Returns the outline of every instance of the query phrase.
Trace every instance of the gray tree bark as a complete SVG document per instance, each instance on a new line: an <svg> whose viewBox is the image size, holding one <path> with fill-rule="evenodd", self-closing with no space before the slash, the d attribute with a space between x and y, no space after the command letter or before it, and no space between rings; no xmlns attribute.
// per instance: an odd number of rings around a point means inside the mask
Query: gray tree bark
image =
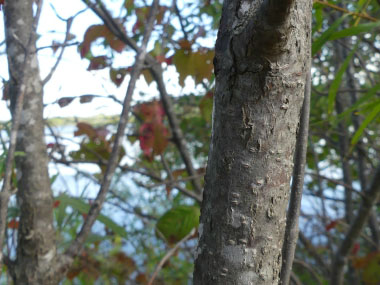
<svg viewBox="0 0 380 285"><path fill-rule="evenodd" d="M212 135L199 228L199 243L196 254L194 277L194 284L278 284L281 265L281 251L283 242L289 193L289 185L293 167L293 157L301 108L303 100L306 75L310 60L310 28L312 1L307 0L291 1L247 1L225 0L216 46L216 55L214 60L216 79Z"/></svg>
<svg viewBox="0 0 380 285"><path fill-rule="evenodd" d="M47 167L48 161L44 136L42 85L39 73L38 61L36 51L36 23L33 13L34 0L11 0L4 3L6 42L10 78L9 82L9 94L11 98L12 115L14 116L16 103L23 95L23 102L19 130L17 138L17 150L23 152L23 156L17 157L16 162L18 186L17 199L21 211L18 235L17 257L10 271L16 284L59 284L51 273L56 255L55 232L53 226L53 201Z"/></svg>

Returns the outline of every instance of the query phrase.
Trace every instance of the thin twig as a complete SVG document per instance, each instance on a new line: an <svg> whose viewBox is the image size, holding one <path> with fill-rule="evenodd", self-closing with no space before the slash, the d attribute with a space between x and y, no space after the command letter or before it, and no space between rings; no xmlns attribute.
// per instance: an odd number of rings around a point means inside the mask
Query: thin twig
<svg viewBox="0 0 380 285"><path fill-rule="evenodd" d="M136 56L136 60L134 65L132 71L126 95L124 100L123 107L111 155L103 178L101 187L95 200L92 205L85 221L81 229L76 238L69 247L65 253L65 256L71 258L75 257L82 249L85 241L96 219L99 214L109 189L117 164L120 150L124 136L126 124L127 124L128 120L130 105L135 85L143 66L147 52L146 51L147 44L150 38L151 33L152 33L159 0L154 0L151 7L140 51ZM67 266L67 263L59 266Z"/></svg>
<svg viewBox="0 0 380 285"><path fill-rule="evenodd" d="M152 285L158 274L165 263L173 256L180 246L195 234L195 228L193 228L188 235L187 235L181 240L172 248L167 252L165 256L161 259L156 268L149 282L148 281L148 285Z"/></svg>
<svg viewBox="0 0 380 285"><path fill-rule="evenodd" d="M310 105L311 75L308 69L305 81L304 100L302 108L300 120L299 135L297 138L295 154L295 164L293 174L293 178L291 190L291 194L287 217L284 242L282 252L281 284L286 285L289 283L294 255L295 250L298 238L298 222L300 211L304 178L308 137L308 136Z"/></svg>
<svg viewBox="0 0 380 285"><path fill-rule="evenodd" d="M326 1L320 0L314 0L314 3L318 3L330 8L334 9L341 12L351 15L369 20L375 22L379 21L379 20L375 18L363 13L353 12L346 9L337 5L335 5Z"/></svg>
<svg viewBox="0 0 380 285"><path fill-rule="evenodd" d="M294 259L294 263L295 263L301 266L311 273L311 274L318 283L320 285L324 284L323 283L318 273L308 264L304 261L299 259Z"/></svg>
<svg viewBox="0 0 380 285"><path fill-rule="evenodd" d="M303 245L306 250L315 260L321 270L328 274L330 273L330 269L326 264L322 257L315 247L303 233L301 230L299 233L299 237L300 241Z"/></svg>
<svg viewBox="0 0 380 285"><path fill-rule="evenodd" d="M344 276L343 271L344 267L347 262L347 257L351 250L356 240L359 236L369 217L373 206L378 201L380 194L380 164L375 173L370 187L366 193L366 196L362 200L361 206L358 213L339 248L335 255L332 267L331 278L331 284L339 285L343 284Z"/></svg>
<svg viewBox="0 0 380 285"><path fill-rule="evenodd" d="M197 174L194 167L189 153L186 146L186 142L179 126L178 120L173 108L170 97L167 92L165 84L163 80L161 66L154 57L147 53L146 62L153 77L156 80L165 112L168 117L169 124L173 135L173 140L179 151L184 163L189 176L194 176ZM139 53L140 49L133 39L129 38L119 25L115 21L109 13L102 5L100 10L95 4L82 0L84 2L88 5L95 14L102 19L104 23L111 32L127 45L137 52ZM194 178L192 182L196 192L200 195L202 192L202 187L199 179Z"/></svg>
<svg viewBox="0 0 380 285"><path fill-rule="evenodd" d="M66 32L64 41L59 55L54 65L51 69L48 75L42 80L42 84L43 86L51 79L59 64L61 60L67 44L70 39L70 31L72 23L74 18L72 17L70 17L66 22Z"/></svg>

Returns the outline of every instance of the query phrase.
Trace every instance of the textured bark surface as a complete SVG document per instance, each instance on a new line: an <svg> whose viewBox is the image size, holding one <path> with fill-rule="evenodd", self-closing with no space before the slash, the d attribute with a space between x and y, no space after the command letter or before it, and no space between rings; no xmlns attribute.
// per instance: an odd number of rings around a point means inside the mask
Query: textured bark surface
<svg viewBox="0 0 380 285"><path fill-rule="evenodd" d="M31 37L34 32L32 27L34 22L33 11L34 0L13 0L5 2L4 8L7 51L9 64L11 107L15 107L16 97L23 92L24 96L24 101L17 142L17 151L25 152L23 156L19 156L16 161L18 185L17 200L21 211L18 238L17 259L12 273L16 284L58 284L50 274L56 255L55 236L52 211L53 201L47 167L46 145L44 139L43 105L42 88L36 51L35 35ZM29 50L28 60L25 60L26 50Z"/></svg>
<svg viewBox="0 0 380 285"><path fill-rule="evenodd" d="M194 284L278 284L281 265L281 250L283 242L290 181L293 168L293 158L300 112L303 101L305 78L310 58L310 26L312 1L307 0L293 1L240 1L230 0L224 2L221 22L216 45L215 69L216 79L212 136L201 215L199 231L200 238L196 256Z"/></svg>

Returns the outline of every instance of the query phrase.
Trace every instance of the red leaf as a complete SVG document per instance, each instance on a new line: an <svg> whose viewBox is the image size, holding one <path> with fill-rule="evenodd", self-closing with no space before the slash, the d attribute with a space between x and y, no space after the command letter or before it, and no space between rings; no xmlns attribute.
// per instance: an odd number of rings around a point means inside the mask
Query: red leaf
<svg viewBox="0 0 380 285"><path fill-rule="evenodd" d="M162 122L165 114L165 112L160 101L152 101L152 102L144 103L139 105L135 107L135 112L141 115L145 122Z"/></svg>
<svg viewBox="0 0 380 285"><path fill-rule="evenodd" d="M61 108L66 106L70 104L75 98L76 97L63 97L58 100L58 104Z"/></svg>
<svg viewBox="0 0 380 285"><path fill-rule="evenodd" d="M360 248L360 244L359 243L355 243L351 251L352 256L353 255L356 255L358 252Z"/></svg>
<svg viewBox="0 0 380 285"><path fill-rule="evenodd" d="M330 231L331 229L335 228L338 223L338 222L337 220L333 220L335 221L331 221L328 225L326 225L325 229L326 227L326 231Z"/></svg>
<svg viewBox="0 0 380 285"><path fill-rule="evenodd" d="M46 147L49 148L53 148L55 145L55 143L49 143L49 145L48 143Z"/></svg>
<svg viewBox="0 0 380 285"><path fill-rule="evenodd" d="M59 207L61 201L59 200L55 200L53 204L53 208L55 208Z"/></svg>
<svg viewBox="0 0 380 285"><path fill-rule="evenodd" d="M18 229L19 225L19 220L18 222L15 218L13 219L9 222L8 223L8 228L11 229Z"/></svg>
<svg viewBox="0 0 380 285"><path fill-rule="evenodd" d="M138 20L137 20L132 29L132 32L135 34L138 29L140 28L141 24L142 23Z"/></svg>
<svg viewBox="0 0 380 285"><path fill-rule="evenodd" d="M140 137L139 135L140 146L143 151L145 155L151 158L155 155L161 154L165 149L168 143L168 130L163 124L159 123L144 123L140 128Z"/></svg>
<svg viewBox="0 0 380 285"><path fill-rule="evenodd" d="M173 62L173 57L172 56L167 58L166 58L165 62L169 65L171 65Z"/></svg>

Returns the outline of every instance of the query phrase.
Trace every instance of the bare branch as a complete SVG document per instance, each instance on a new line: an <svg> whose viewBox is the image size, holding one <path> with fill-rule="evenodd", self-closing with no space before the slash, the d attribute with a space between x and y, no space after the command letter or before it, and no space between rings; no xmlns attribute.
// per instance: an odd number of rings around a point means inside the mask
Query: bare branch
<svg viewBox="0 0 380 285"><path fill-rule="evenodd" d="M72 17L66 21L66 32L64 41L62 45L60 53L54 65L47 76L43 79L42 84L44 85L51 79L59 64L62 58L65 48L66 47L68 42L70 39L70 31L72 23L74 18Z"/></svg>
<svg viewBox="0 0 380 285"><path fill-rule="evenodd" d="M301 266L311 273L311 274L318 283L320 285L324 284L323 283L318 273L308 264L302 260L298 259L294 259L294 263L295 263Z"/></svg>
<svg viewBox="0 0 380 285"><path fill-rule="evenodd" d="M295 163L291 190L291 194L287 217L284 242L282 252L281 284L286 285L289 283L296 246L298 238L298 222L300 211L302 195L306 160L306 156L308 136L310 104L311 76L309 68L307 73L305 82L304 99L300 120L299 134L297 138L294 162Z"/></svg>
<svg viewBox="0 0 380 285"><path fill-rule="evenodd" d="M161 65L157 62L155 58L148 54L146 57L146 62L153 77L157 83L163 105L169 121L173 136L173 140L179 151L184 163L189 176L194 176L197 174L195 170L189 153L186 146L186 142L179 126L178 120L174 112L170 97L167 93L165 85L162 76L162 70ZM114 20L107 10L102 5L100 10L96 5L90 2L83 0L91 9L96 15L102 19L104 23L110 31L122 41L138 53L141 52L139 47L133 39L129 38L119 25ZM192 183L196 192L201 195L202 192L202 187L199 179L193 178Z"/></svg>
<svg viewBox="0 0 380 285"><path fill-rule="evenodd" d="M73 257L75 257L82 249L85 241L95 221L101 210L110 186L113 175L117 166L118 159L121 146L124 137L125 129L128 120L130 105L136 82L143 67L146 55L146 47L152 33L159 0L154 0L149 14L140 51L136 56L136 60L132 70L131 76L124 101L123 107L111 155L103 178L101 187L95 200L91 207L87 217L81 229L76 238L69 247L65 253L65 258L62 258L58 270L67 267L70 263Z"/></svg>
<svg viewBox="0 0 380 285"><path fill-rule="evenodd" d="M181 240L172 248L168 251L166 255L161 259L156 268L149 282L148 281L148 285L152 285L158 274L163 266L166 262L168 260L172 257L181 245L195 234L195 228L193 228L188 235L187 235Z"/></svg>
<svg viewBox="0 0 380 285"><path fill-rule="evenodd" d="M324 272L329 274L330 270L328 266L327 266L325 262L322 258L320 254L319 254L314 246L302 232L301 230L299 233L299 237L300 241L303 245L308 253L314 258L316 262L319 266Z"/></svg>
<svg viewBox="0 0 380 285"><path fill-rule="evenodd" d="M343 284L343 271L344 267L347 262L347 257L352 248L355 241L359 236L369 217L373 206L378 201L380 194L380 164L375 173L371 184L365 196L362 200L361 206L357 215L346 235L337 252L334 259L332 268L331 277L331 284L339 285Z"/></svg>

